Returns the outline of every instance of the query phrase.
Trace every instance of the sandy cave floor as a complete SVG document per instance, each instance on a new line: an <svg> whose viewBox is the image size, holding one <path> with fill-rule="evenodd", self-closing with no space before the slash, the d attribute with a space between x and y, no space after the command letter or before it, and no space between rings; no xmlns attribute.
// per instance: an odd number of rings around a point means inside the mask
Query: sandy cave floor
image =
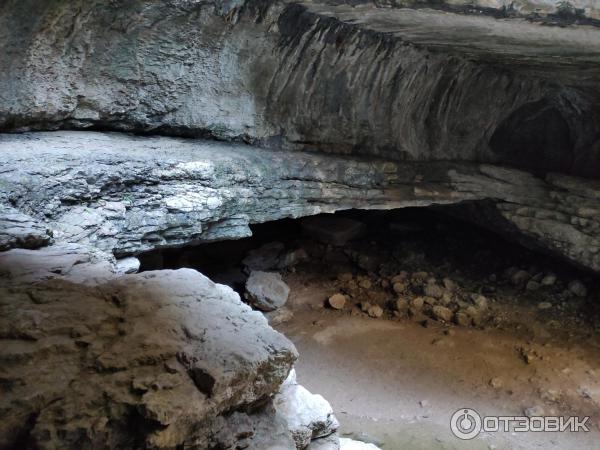
<svg viewBox="0 0 600 450"><path fill-rule="evenodd" d="M299 381L311 391L322 394L332 405L340 421L342 434L378 444L385 449L423 449L600 448L599 406L594 398L600 393L600 344L551 337L541 329L533 338L526 329L521 332L457 327L434 323L426 327L408 320L385 320L353 315L323 307L323 299L337 291L327 277L297 272L284 278L291 288L288 306L295 313L292 319L275 327L294 342L301 354L296 366ZM522 415L524 408L542 407L545 414L591 415L591 433L488 433L470 441L461 441L451 434L449 424L452 413L462 407L470 407L485 415ZM524 361L519 352L524 346L542 356L529 364ZM527 307L520 316L527 322Z"/></svg>

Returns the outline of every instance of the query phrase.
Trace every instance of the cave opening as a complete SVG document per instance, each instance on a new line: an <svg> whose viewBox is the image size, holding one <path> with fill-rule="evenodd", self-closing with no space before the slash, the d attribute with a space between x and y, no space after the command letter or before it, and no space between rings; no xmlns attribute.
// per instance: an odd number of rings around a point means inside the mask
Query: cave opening
<svg viewBox="0 0 600 450"><path fill-rule="evenodd" d="M300 356L295 366L299 381L312 392L322 394L339 414L341 434L389 448L403 448L416 440L426 447L437 445L443 420L464 402L496 413L551 414L566 410L599 419L593 395L600 366L598 328L600 313L597 300L598 278L555 257L525 247L464 219L464 205L378 210L352 210L297 219L286 219L251 226L251 238L152 251L139 256L142 271L187 268L198 270L217 283L228 285L255 309L263 312L270 325L287 336L297 346ZM490 445L502 445L511 440L504 435ZM528 436L528 445L538 445L535 437Z"/></svg>

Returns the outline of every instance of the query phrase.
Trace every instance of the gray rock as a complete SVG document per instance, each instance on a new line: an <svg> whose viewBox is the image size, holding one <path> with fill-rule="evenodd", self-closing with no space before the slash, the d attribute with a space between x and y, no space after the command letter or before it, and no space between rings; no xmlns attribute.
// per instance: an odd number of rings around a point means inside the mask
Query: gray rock
<svg viewBox="0 0 600 450"><path fill-rule="evenodd" d="M542 278L541 283L542 286L552 286L556 283L557 279L556 275L552 274L548 274Z"/></svg>
<svg viewBox="0 0 600 450"><path fill-rule="evenodd" d="M140 262L138 258L132 257L125 257L127 258L118 259L116 262L116 269L117 273L122 274L130 274L137 273L140 268Z"/></svg>
<svg viewBox="0 0 600 450"><path fill-rule="evenodd" d="M445 321L446 322L451 322L454 314L449 308L443 306L437 305L432 308L432 310L433 314L436 319Z"/></svg>
<svg viewBox="0 0 600 450"><path fill-rule="evenodd" d="M290 289L283 281L280 274L272 272L253 271L246 282L246 290L245 297L252 306L262 311L272 311L284 305L287 301Z"/></svg>
<svg viewBox="0 0 600 450"><path fill-rule="evenodd" d="M346 303L346 296L342 294L337 293L328 298L328 302L329 306L330 306L334 309L340 310L343 309Z"/></svg>
<svg viewBox="0 0 600 450"><path fill-rule="evenodd" d="M4 251L13 248L19 248L34 249L48 245L52 242L52 232L48 226L13 208L0 204L0 251Z"/></svg>
<svg viewBox="0 0 600 450"><path fill-rule="evenodd" d="M368 308L367 313L370 317L374 318L378 318L382 317L384 311L383 310L380 306L376 305L373 305Z"/></svg>

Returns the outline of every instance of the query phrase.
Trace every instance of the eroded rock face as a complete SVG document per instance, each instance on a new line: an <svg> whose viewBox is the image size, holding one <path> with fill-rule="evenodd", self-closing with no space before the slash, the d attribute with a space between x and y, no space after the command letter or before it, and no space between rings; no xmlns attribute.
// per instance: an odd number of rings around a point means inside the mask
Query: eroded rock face
<svg viewBox="0 0 600 450"><path fill-rule="evenodd" d="M249 224L291 217L299 217L351 208L382 209L461 203L469 204L468 217L524 243L562 256L583 267L600 272L599 237L600 186L594 181L557 174L538 176L522 171L491 165L444 162L399 162L281 151L277 152L240 145L159 137L135 137L119 134L83 132L55 132L3 136L0 140L0 203L13 206L0 210L26 215L33 230L48 230L57 241L90 246L121 257L156 248L245 237L250 234Z"/></svg>
<svg viewBox="0 0 600 450"><path fill-rule="evenodd" d="M270 328L261 313L253 312L230 288L215 284L194 270L160 271L116 277L107 281L91 276L83 282L72 268L89 264L69 255L82 255L71 247L70 252L50 247L43 259L35 259L40 251L12 250L2 254L0 345L2 392L0 399L0 448L173 448L184 445L190 448L235 448L243 442L245 447L283 449L292 441L286 425L268 404L287 375L297 354L292 344L284 337ZM9 269L28 257L40 263L24 275L18 276ZM63 277L46 279L50 268L62 268Z"/></svg>
<svg viewBox="0 0 600 450"><path fill-rule="evenodd" d="M397 160L454 160L512 164L520 167L590 176L600 175L597 148L600 135L598 74L600 30L595 27L548 27L519 19L498 20L493 17L380 6L406 6L401 2L355 2L351 5L330 1L294 3L283 1L216 2L135 0L123 4L101 0L79 1L10 0L0 6L0 29L5 29L0 50L0 130L75 128L91 127L237 139L276 148L303 149L382 156ZM590 17L597 13L587 0L572 3ZM554 13L557 5L540 0L534 9ZM503 9L503 2L484 2L491 8ZM513 131L514 118L528 123ZM515 154L514 145L529 152ZM510 2L515 8L524 8L517 2Z"/></svg>

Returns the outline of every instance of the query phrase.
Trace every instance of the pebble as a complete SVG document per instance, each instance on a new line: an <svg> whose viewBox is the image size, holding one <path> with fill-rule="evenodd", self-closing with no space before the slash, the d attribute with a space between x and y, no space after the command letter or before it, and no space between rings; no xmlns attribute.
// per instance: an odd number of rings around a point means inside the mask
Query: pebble
<svg viewBox="0 0 600 450"><path fill-rule="evenodd" d="M374 305L367 309L367 311L368 315L373 318L380 318L383 314L383 310L380 306L376 305Z"/></svg>
<svg viewBox="0 0 600 450"><path fill-rule="evenodd" d="M543 277L541 281L541 285L546 286L551 286L555 284L557 280L557 276L551 273Z"/></svg>
<svg viewBox="0 0 600 450"><path fill-rule="evenodd" d="M537 291L540 287L540 283L536 282L538 281L530 280L526 285L526 289L530 291Z"/></svg>
<svg viewBox="0 0 600 450"><path fill-rule="evenodd" d="M361 302L361 309L363 312L367 312L372 305L368 302Z"/></svg>
<svg viewBox="0 0 600 450"><path fill-rule="evenodd" d="M467 327L467 326L471 325L471 319L470 317L467 313L460 311L456 313L454 319L457 324L461 326Z"/></svg>
<svg viewBox="0 0 600 450"><path fill-rule="evenodd" d="M407 300L403 298L400 298L396 300L396 310L400 311L404 311L408 309L408 302Z"/></svg>
<svg viewBox="0 0 600 450"><path fill-rule="evenodd" d="M393 284L393 288L394 292L399 293L403 293L406 289L406 285L402 282L398 281Z"/></svg>
<svg viewBox="0 0 600 450"><path fill-rule="evenodd" d="M411 306L416 309L422 309L422 308L424 304L424 299L421 297L416 297L411 300Z"/></svg>
<svg viewBox="0 0 600 450"><path fill-rule="evenodd" d="M364 289L371 289L372 285L371 281L368 279L364 279L359 282L359 286Z"/></svg>
<svg viewBox="0 0 600 450"><path fill-rule="evenodd" d="M451 321L453 316L453 312L448 308L443 306L437 305L438 306L434 306L432 310L434 315L437 319L449 322Z"/></svg>
<svg viewBox="0 0 600 450"><path fill-rule="evenodd" d="M347 300L345 295L338 293L333 295L328 299L328 303L333 309L340 310L344 308L346 301Z"/></svg>
<svg viewBox="0 0 600 450"><path fill-rule="evenodd" d="M441 287L436 284L432 283L430 283L425 286L424 290L424 294L429 297L438 298L438 299L442 297L444 293L444 291Z"/></svg>
<svg viewBox="0 0 600 450"><path fill-rule="evenodd" d="M471 297L473 301L478 308L482 310L487 309L488 305L488 301L486 297L482 295L478 294L473 294Z"/></svg>
<svg viewBox="0 0 600 450"><path fill-rule="evenodd" d="M552 307L552 304L549 302L540 302L538 305L538 309L539 309L543 310L548 309Z"/></svg>

